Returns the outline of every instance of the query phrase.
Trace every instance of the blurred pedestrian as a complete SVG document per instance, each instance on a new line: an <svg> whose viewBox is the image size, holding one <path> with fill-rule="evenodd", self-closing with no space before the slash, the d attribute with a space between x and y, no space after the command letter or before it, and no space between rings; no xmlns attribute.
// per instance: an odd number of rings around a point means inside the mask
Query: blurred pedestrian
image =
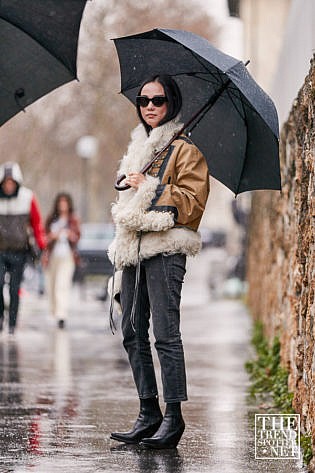
<svg viewBox="0 0 315 473"><path fill-rule="evenodd" d="M147 80L140 89L137 98L137 111L141 122L132 133L127 153L122 160L119 173L127 176L126 182L131 188L119 194L118 202L113 205L112 212L116 228L116 237L109 250L110 257L117 269L122 269L121 295L123 343L128 355L140 401L140 413L132 429L126 432L113 432L110 438L127 443L139 443L145 447L159 449L176 447L183 433L185 426L181 410L181 402L187 400L186 380L184 354L180 330L180 302L182 285L186 269L186 256L198 253L201 247L201 238L197 231L205 206L209 190L209 177L207 164L202 154L185 135L178 136L145 176L140 171L156 152L162 149L183 126L176 118L181 108L181 94L175 81L169 76L156 76ZM151 314L156 348L160 362L164 397L166 408L163 418L159 405L156 379L148 331Z"/></svg>
<svg viewBox="0 0 315 473"><path fill-rule="evenodd" d="M65 192L57 193L54 201L52 210L46 221L45 226L47 237L47 250L43 262L46 274L48 294L52 313L57 320L59 328L64 328L68 314L73 276L78 257L77 254L77 246L80 236L80 225L79 220L74 211L73 201L71 195Z"/></svg>
<svg viewBox="0 0 315 473"><path fill-rule="evenodd" d="M27 188L22 185L23 178L19 164L14 162L6 162L0 166L0 330L3 330L4 314L4 296L3 291L6 280L6 275L9 274L9 294L10 298L9 307L9 333L13 335L17 322L18 311L19 305L19 291L22 280L25 265L29 249L29 239L32 232L38 246L42 250L45 246L45 238L39 206L33 191Z"/></svg>

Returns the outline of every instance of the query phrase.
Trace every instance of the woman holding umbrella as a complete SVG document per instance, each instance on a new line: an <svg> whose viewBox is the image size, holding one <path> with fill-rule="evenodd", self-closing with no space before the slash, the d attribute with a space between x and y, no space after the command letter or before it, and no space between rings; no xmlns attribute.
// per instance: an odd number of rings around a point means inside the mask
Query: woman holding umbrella
<svg viewBox="0 0 315 473"><path fill-rule="evenodd" d="M183 348L180 330L180 302L182 285L185 273L186 257L196 255L200 249L200 236L197 231L205 206L209 191L209 173L205 158L193 143L182 134L165 150L145 176L140 171L170 140L183 126L178 120L182 102L181 93L175 81L169 75L159 75L147 79L140 88L136 102L137 113L141 122L132 133L128 150L121 163L119 173L127 176L125 182L131 188L120 193L118 201L113 205L112 213L116 228L116 236L109 249L109 255L116 268L122 271L120 295L123 316L122 321L123 343L128 355L140 402L140 413L132 429L126 432L113 432L110 438L127 443L139 443L148 448L175 448L183 433L185 426L181 411L181 402L187 400L185 365ZM164 417L161 412L158 400L158 393L148 331L151 314L156 348L161 368L163 395L166 406Z"/></svg>

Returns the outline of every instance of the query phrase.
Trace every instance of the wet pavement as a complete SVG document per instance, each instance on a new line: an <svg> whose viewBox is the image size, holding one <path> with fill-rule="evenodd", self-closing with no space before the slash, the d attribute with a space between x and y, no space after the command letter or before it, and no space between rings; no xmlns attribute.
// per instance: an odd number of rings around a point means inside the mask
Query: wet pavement
<svg viewBox="0 0 315 473"><path fill-rule="evenodd" d="M176 450L152 451L117 443L109 439L110 431L131 428L138 411L138 403L130 371L121 344L121 332L112 335L108 327L107 304L96 299L103 289L97 279L82 291L76 286L73 290L73 307L66 330L59 330L49 315L48 304L45 296L39 297L31 290L29 280L22 294L19 328L14 336L0 335L0 473L59 473L131 472L136 473L160 472L165 473L230 473L263 472L294 473L304 471L300 463L287 460L254 460L254 413L259 411L257 407L250 404L247 397L248 378L243 365L252 353L249 343L251 326L250 318L241 302L236 300L212 299L208 290L210 249L189 262L182 304L182 329L187 367L189 401L183 404L183 412L187 428Z"/></svg>

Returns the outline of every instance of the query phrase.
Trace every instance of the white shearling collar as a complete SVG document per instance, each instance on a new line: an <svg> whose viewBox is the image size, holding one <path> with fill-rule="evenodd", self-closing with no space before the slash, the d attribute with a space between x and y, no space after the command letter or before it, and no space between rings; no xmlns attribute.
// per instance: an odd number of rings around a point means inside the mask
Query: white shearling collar
<svg viewBox="0 0 315 473"><path fill-rule="evenodd" d="M131 140L129 144L128 149L122 160L118 174L128 174L131 172L139 172L145 164L151 160L157 152L163 148L170 140L184 125L175 119L153 129L148 136L142 122L131 132Z"/></svg>

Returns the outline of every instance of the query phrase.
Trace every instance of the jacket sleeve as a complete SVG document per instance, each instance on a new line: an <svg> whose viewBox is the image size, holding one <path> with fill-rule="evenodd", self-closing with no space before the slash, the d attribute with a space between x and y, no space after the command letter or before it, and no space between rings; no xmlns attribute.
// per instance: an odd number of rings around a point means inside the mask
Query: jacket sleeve
<svg viewBox="0 0 315 473"><path fill-rule="evenodd" d="M44 249L46 246L46 241L44 229L43 227L41 215L38 202L34 195L33 196L31 201L30 214L30 223L32 227L35 239L40 249Z"/></svg>
<svg viewBox="0 0 315 473"><path fill-rule="evenodd" d="M201 152L192 144L186 144L180 147L176 156L175 171L174 175L171 177L165 172L163 183L158 185L156 191L156 196L151 205L150 210L155 210L171 208L174 212L176 225L181 225L194 227L196 222L199 222L204 210L209 192L209 170L205 159Z"/></svg>

